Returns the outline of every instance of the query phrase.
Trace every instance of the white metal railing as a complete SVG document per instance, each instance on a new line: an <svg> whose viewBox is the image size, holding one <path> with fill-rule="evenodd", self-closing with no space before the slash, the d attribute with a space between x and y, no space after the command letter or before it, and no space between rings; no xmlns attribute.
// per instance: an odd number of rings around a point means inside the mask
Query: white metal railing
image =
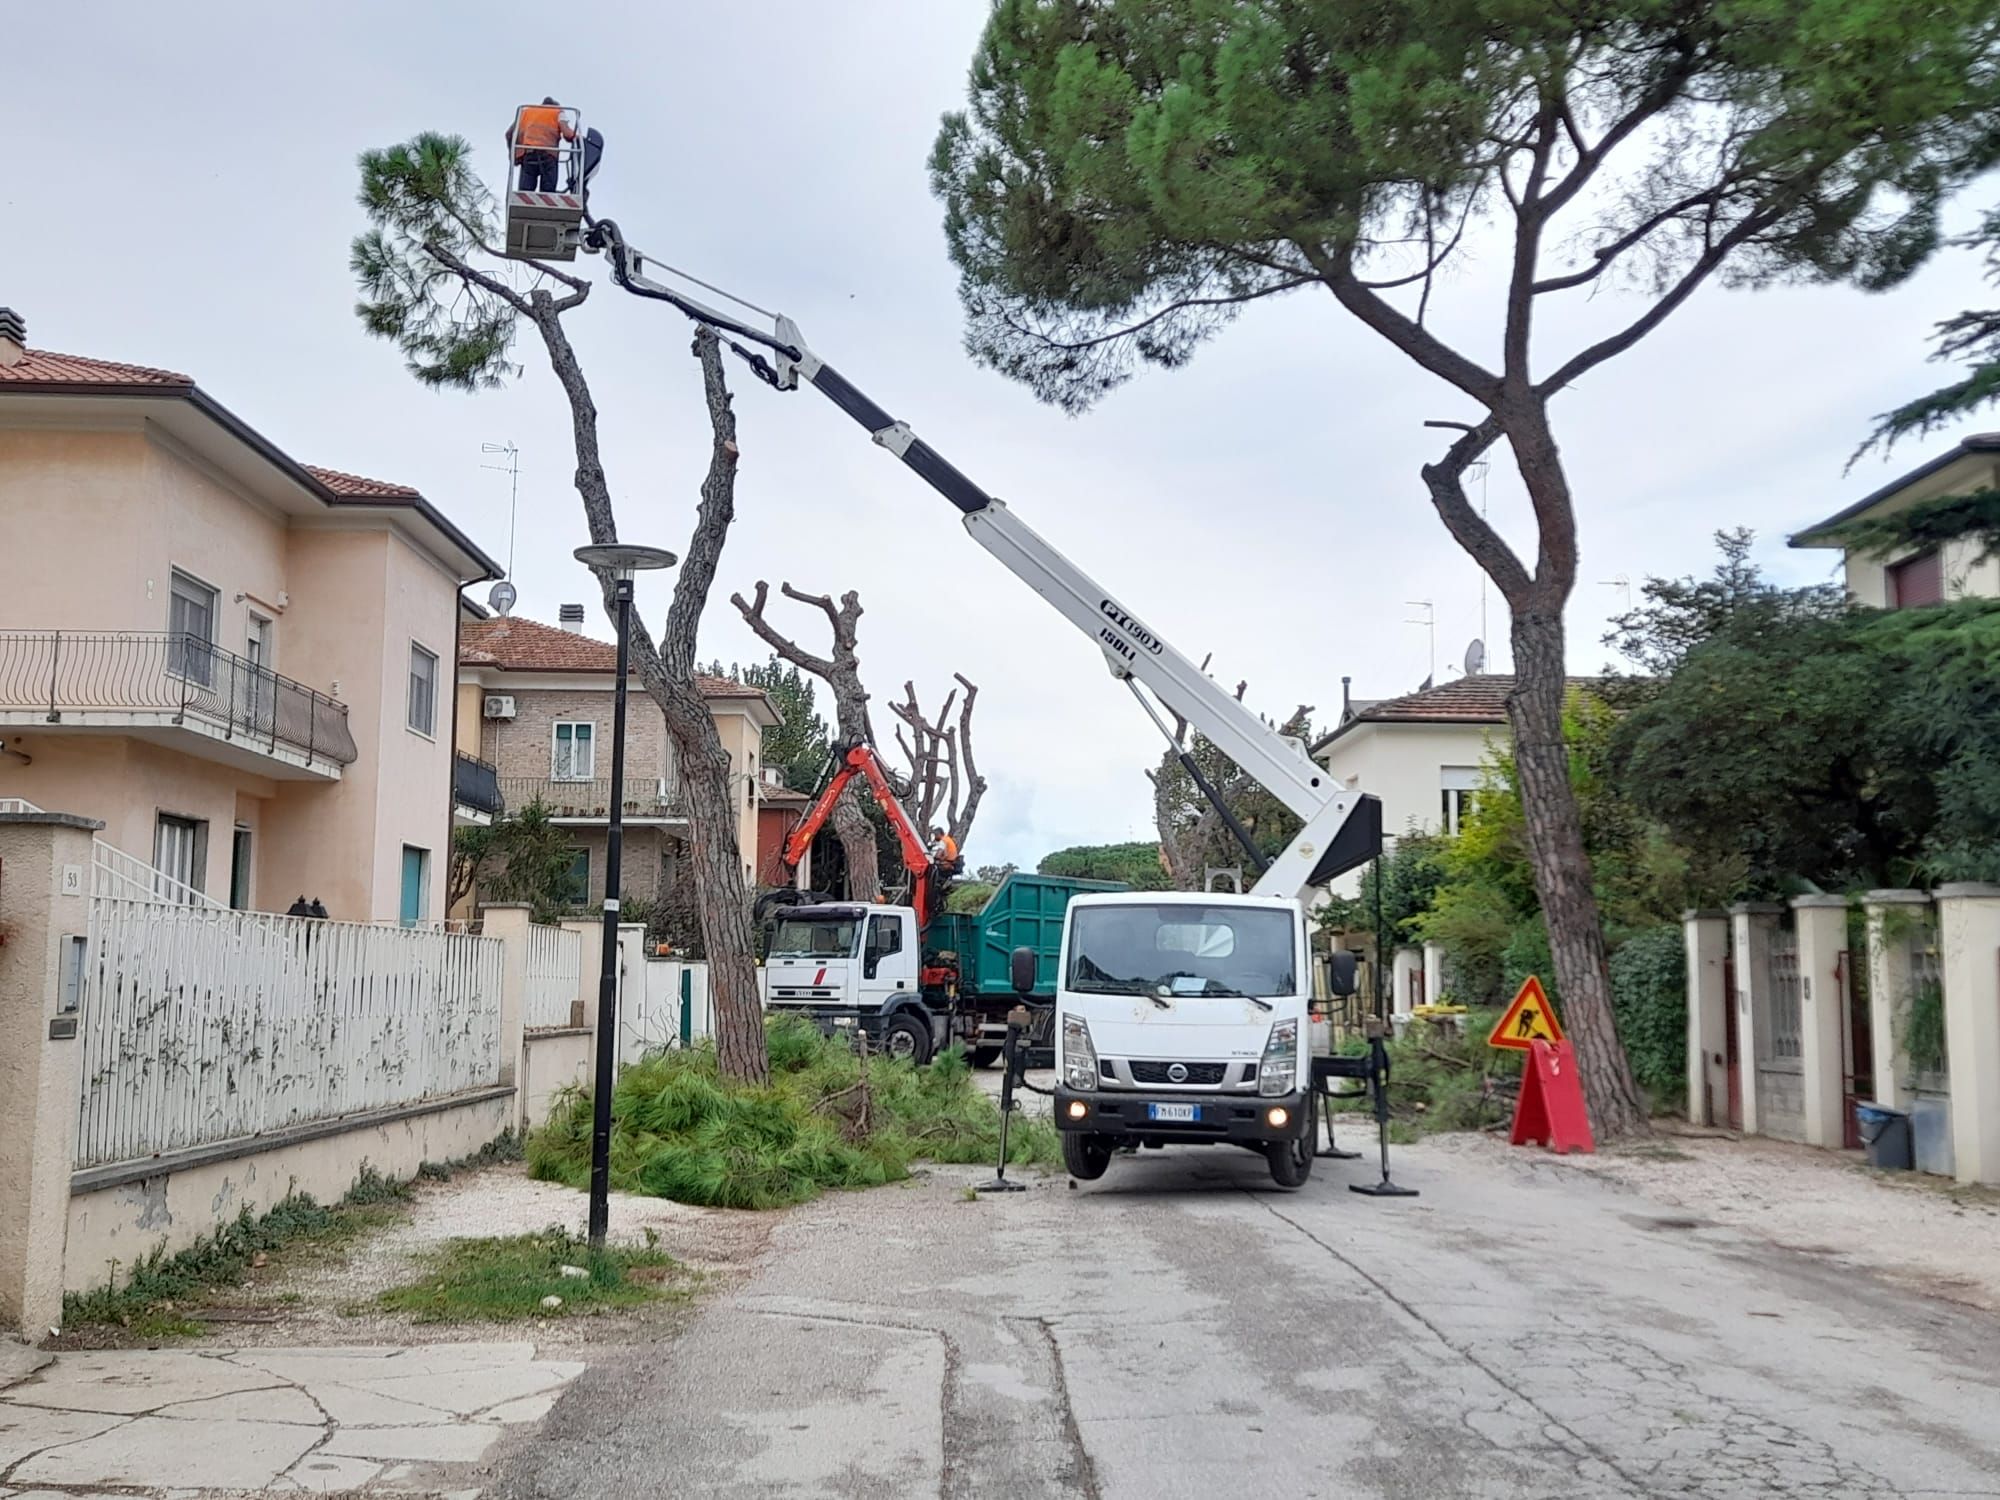
<svg viewBox="0 0 2000 1500"><path fill-rule="evenodd" d="M81 1021L81 1108L75 1164L90 1167L266 1133L291 1125L443 1096L498 1082L502 946L498 940L459 934L238 912L101 895L93 897Z"/></svg>
<svg viewBox="0 0 2000 1500"><path fill-rule="evenodd" d="M528 1028L566 1027L572 1024L573 1004L580 996L581 960L581 935L554 925L531 924L528 930L522 1024Z"/></svg>
<svg viewBox="0 0 2000 1500"><path fill-rule="evenodd" d="M1802 1061L1802 994L1796 933L1781 930L1771 934L1768 971L1770 984L1768 1060L1784 1062Z"/></svg>
<svg viewBox="0 0 2000 1500"><path fill-rule="evenodd" d="M203 892L102 840L93 840L93 895L114 899L155 902L220 911L228 908Z"/></svg>
<svg viewBox="0 0 2000 1500"><path fill-rule="evenodd" d="M0 797L0 814L29 815L43 813L42 809L24 799L16 797Z"/></svg>

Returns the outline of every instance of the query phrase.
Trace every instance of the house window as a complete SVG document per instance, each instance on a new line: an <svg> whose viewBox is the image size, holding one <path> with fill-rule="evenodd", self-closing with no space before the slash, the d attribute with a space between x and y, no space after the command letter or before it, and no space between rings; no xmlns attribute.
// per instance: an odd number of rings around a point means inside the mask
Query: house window
<svg viewBox="0 0 2000 1500"><path fill-rule="evenodd" d="M218 596L215 589L176 569L170 577L168 672L205 686L212 681L214 662L214 634Z"/></svg>
<svg viewBox="0 0 2000 1500"><path fill-rule="evenodd" d="M553 725L552 781L588 781L594 779L594 724L590 722L558 721Z"/></svg>
<svg viewBox="0 0 2000 1500"><path fill-rule="evenodd" d="M1931 549L1885 568L1887 601L1891 608L1909 608L1941 604L1944 599L1942 557L1938 549Z"/></svg>
<svg viewBox="0 0 2000 1500"><path fill-rule="evenodd" d="M407 714L406 723L410 729L428 737L434 736L436 719L437 655L413 641L410 650Z"/></svg>
<svg viewBox="0 0 2000 1500"><path fill-rule="evenodd" d="M564 897L568 905L585 906L590 902L590 859L588 850L579 848L573 853L567 873Z"/></svg>
<svg viewBox="0 0 2000 1500"><path fill-rule="evenodd" d="M206 845L207 825L205 821L162 813L157 816L154 857L154 869L161 878L156 883L156 896L166 900L192 904L193 893L202 892L206 866Z"/></svg>
<svg viewBox="0 0 2000 1500"><path fill-rule="evenodd" d="M1481 784L1481 773L1479 767L1445 766L1440 768L1441 800L1441 832L1455 837L1472 810Z"/></svg>

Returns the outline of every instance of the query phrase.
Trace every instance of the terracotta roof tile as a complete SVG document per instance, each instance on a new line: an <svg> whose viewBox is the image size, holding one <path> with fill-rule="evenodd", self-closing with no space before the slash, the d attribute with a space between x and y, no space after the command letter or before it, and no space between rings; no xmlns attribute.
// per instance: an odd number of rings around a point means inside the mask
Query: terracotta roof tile
<svg viewBox="0 0 2000 1500"><path fill-rule="evenodd" d="M1431 688L1393 698L1356 704L1354 716L1310 747L1315 754L1359 723L1507 723L1506 700L1517 679L1511 674L1482 674L1457 678ZM1597 687L1601 679L1586 677L1568 677L1570 687Z"/></svg>
<svg viewBox="0 0 2000 1500"><path fill-rule="evenodd" d="M146 387L193 387L193 378L180 373L29 348L21 359L10 365L0 365L0 384L35 384L91 386L120 385Z"/></svg>
<svg viewBox="0 0 2000 1500"><path fill-rule="evenodd" d="M348 497L389 501L404 500L414 501L421 498L420 492L411 487L308 464L301 466L337 494Z"/></svg>
<svg viewBox="0 0 2000 1500"><path fill-rule="evenodd" d="M497 617L483 620L465 619L460 626L460 661L462 665L489 666L505 671L610 673L616 670L616 646L578 633L519 617ZM763 697L761 688L703 674L695 679L705 697Z"/></svg>

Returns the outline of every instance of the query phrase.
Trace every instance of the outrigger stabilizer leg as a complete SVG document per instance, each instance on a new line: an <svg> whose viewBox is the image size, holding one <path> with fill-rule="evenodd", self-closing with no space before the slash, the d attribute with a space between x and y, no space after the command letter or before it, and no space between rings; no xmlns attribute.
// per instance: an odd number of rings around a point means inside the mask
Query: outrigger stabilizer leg
<svg viewBox="0 0 2000 1500"><path fill-rule="evenodd" d="M1419 1190L1396 1184L1392 1181L1389 1162L1389 1120L1388 1089L1390 1066L1385 1037L1388 1023L1379 1018L1370 1018L1368 1022L1370 1085L1378 1130L1380 1157L1380 1181L1375 1184L1348 1184L1351 1192L1373 1197L1416 1197Z"/></svg>
<svg viewBox="0 0 2000 1500"><path fill-rule="evenodd" d="M1004 1070L1000 1108L999 1152L995 1179L975 1186L977 1192L1009 1193L1026 1191L1026 1185L1017 1181L1009 1181L1005 1176L1009 1147L1009 1126L1014 1107L1013 1098L1016 1076L1023 1060L1019 1057L1018 1038L1022 1027L1029 1019L1024 1007L1016 1006L1008 1015L1003 1047Z"/></svg>

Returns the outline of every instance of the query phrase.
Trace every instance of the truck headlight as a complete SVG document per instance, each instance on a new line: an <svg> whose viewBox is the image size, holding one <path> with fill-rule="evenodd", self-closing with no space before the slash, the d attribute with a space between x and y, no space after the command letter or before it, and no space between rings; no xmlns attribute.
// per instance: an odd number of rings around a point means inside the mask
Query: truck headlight
<svg viewBox="0 0 2000 1500"><path fill-rule="evenodd" d="M1093 1090L1097 1087L1099 1066L1086 1020L1078 1016L1065 1016L1063 1020L1062 1043L1065 1083L1073 1090Z"/></svg>
<svg viewBox="0 0 2000 1500"><path fill-rule="evenodd" d="M1259 1095L1276 1096L1293 1092L1296 1084L1298 1053L1298 1023L1295 1018L1275 1022L1270 1031L1259 1068Z"/></svg>

